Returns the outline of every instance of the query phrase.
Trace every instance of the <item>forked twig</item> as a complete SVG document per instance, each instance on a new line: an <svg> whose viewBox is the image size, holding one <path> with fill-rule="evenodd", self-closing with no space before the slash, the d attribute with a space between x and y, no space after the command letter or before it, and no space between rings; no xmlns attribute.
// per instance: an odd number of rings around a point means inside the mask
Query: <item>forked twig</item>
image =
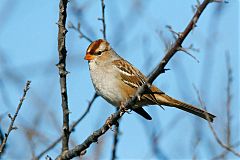
<svg viewBox="0 0 240 160"><path fill-rule="evenodd" d="M68 28L72 29L78 32L79 33L79 37L85 39L89 42L91 43L92 41L88 36L81 31L81 26L79 22L77 26L78 27L74 26L71 22L68 22Z"/></svg>
<svg viewBox="0 0 240 160"><path fill-rule="evenodd" d="M218 135L210 122L210 119L208 114L206 114L207 120L208 118L208 123L210 130L211 128L211 132L212 132L215 139L220 146L231 152L235 155L239 157L240 157L240 153L234 150L235 149L231 147L231 144L230 146L226 144L223 142L222 141L218 136ZM198 98L198 100L201 106L206 110L206 107L201 97L199 92L195 86L194 88L197 94Z"/></svg>
<svg viewBox="0 0 240 160"><path fill-rule="evenodd" d="M11 120L11 122L8 129L7 133L5 133L5 136L3 140L1 145L0 146L0 156L3 151L6 144L8 138L12 130L14 130L18 128L14 126L14 123L17 117L22 105L24 100L25 100L28 89L29 91L31 81L27 81L25 87L23 91L23 95L22 98L21 98L15 113L14 116L11 116L9 113L8 115Z"/></svg>

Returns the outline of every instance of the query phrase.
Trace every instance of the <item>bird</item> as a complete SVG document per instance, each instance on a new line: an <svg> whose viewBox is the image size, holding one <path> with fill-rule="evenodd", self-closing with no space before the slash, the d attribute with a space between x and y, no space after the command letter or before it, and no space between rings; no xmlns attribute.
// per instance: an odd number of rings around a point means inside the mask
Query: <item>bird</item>
<svg viewBox="0 0 240 160"><path fill-rule="evenodd" d="M135 67L130 63L121 57L111 48L110 43L103 39L99 39L92 42L88 47L84 59L88 61L89 70L92 82L97 94L102 97L108 102L119 109L125 102L134 96L138 88L146 82L148 78ZM149 88L136 102L130 109L143 117L148 120L150 120L153 118L142 108L145 106L152 105L167 106L176 108L190 113L213 123L213 120L216 116L204 110L176 99L172 98L152 84Z"/></svg>

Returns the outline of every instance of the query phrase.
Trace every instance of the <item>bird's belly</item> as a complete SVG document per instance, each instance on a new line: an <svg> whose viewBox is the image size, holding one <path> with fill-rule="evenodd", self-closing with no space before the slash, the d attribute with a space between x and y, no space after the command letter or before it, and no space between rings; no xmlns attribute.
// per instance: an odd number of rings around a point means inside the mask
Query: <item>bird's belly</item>
<svg viewBox="0 0 240 160"><path fill-rule="evenodd" d="M117 80L116 77L115 77L110 74L111 75L102 74L98 74L98 77L92 77L96 75L91 75L93 84L96 91L98 95L102 96L103 98L111 104L117 107L119 107L119 106L121 102L125 102L124 98L121 96L120 92L121 92L120 88L115 84L117 84L116 81Z"/></svg>

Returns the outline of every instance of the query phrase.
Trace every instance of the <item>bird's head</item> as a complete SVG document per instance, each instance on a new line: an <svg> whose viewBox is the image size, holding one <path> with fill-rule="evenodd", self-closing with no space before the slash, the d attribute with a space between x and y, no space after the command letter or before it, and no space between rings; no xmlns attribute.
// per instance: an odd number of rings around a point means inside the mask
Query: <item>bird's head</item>
<svg viewBox="0 0 240 160"><path fill-rule="evenodd" d="M100 39L99 39L95 41L90 44L86 52L85 58L83 59L90 61L95 59L100 56L105 52L111 50L111 48L109 44L106 40Z"/></svg>

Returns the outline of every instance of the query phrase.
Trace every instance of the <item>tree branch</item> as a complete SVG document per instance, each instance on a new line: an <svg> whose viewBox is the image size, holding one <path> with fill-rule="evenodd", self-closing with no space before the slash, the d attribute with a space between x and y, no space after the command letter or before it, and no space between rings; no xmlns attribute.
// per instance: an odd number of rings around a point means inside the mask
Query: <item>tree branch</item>
<svg viewBox="0 0 240 160"><path fill-rule="evenodd" d="M210 128L213 135L218 144L225 149L231 152L238 157L240 157L240 152L235 151L233 147L232 149L232 146L224 143L219 137L217 133L213 127L209 120L208 121L209 128ZM198 90L196 88L195 86L195 88L198 98L200 104L206 111L206 106L205 106L203 101ZM206 116L208 116L207 114Z"/></svg>
<svg viewBox="0 0 240 160"><path fill-rule="evenodd" d="M8 138L12 130L14 130L18 128L14 126L14 123L17 117L22 105L24 100L26 97L27 91L29 90L31 81L27 81L25 87L23 91L23 95L22 98L21 98L15 113L13 117L9 114L8 115L11 120L11 122L8 129L7 133L5 133L5 136L3 140L1 145L0 146L0 155L1 155L4 149Z"/></svg>
<svg viewBox="0 0 240 160"><path fill-rule="evenodd" d="M101 29L101 30L103 34L103 37L106 41L106 29L105 16L105 5L104 0L101 0L101 4L102 14L102 18L98 18L98 20L102 21L103 29Z"/></svg>
<svg viewBox="0 0 240 160"><path fill-rule="evenodd" d="M228 53L226 53L226 61L227 75L228 73L227 78L228 76L227 85L227 101L226 105L227 121L227 133L226 131L227 137L227 145L230 146L231 144L231 102L232 98L231 93L232 77L232 70L230 61L230 57Z"/></svg>
<svg viewBox="0 0 240 160"><path fill-rule="evenodd" d="M80 21L77 26L78 27L74 26L70 21L68 24L68 28L72 29L78 32L79 33L79 37L84 39L91 43L92 43L92 40L85 34L81 31L81 26Z"/></svg>
<svg viewBox="0 0 240 160"><path fill-rule="evenodd" d="M66 70L66 59L67 51L65 45L65 39L67 31L65 26L66 22L67 12L66 12L68 0L60 0L59 7L59 12L58 29L59 27L58 34L58 48L59 58L59 62L57 65L57 66L59 70L60 81L61 95L62 101L63 121L63 126L62 131L63 129L62 148L62 152L63 152L69 149L69 147L68 145L70 132L69 131L69 117L68 100L66 82L66 76L68 72Z"/></svg>
<svg viewBox="0 0 240 160"><path fill-rule="evenodd" d="M229 151L225 149L222 153L210 159L214 160L225 159L227 159L225 157L227 153L228 155ZM232 145L230 146L233 148L238 147L240 144L240 142L238 142Z"/></svg>
<svg viewBox="0 0 240 160"><path fill-rule="evenodd" d="M70 128L70 132L73 132L74 131L76 126L83 120L90 110L91 107L93 103L97 97L98 95L95 93L92 99L90 100L88 105L85 111L82 116L77 119L71 126ZM53 142L44 150L35 158L38 159L39 159L45 154L52 149L62 140L63 136L60 137Z"/></svg>
<svg viewBox="0 0 240 160"><path fill-rule="evenodd" d="M190 32L194 27L203 11L206 7L211 1L212 0L204 0L202 4L200 5L199 6L196 12L189 23L184 31L185 32L180 33L174 44L172 46L161 61L159 65L155 68L148 78L148 82L139 87L135 95L129 100L124 104L125 108L131 108L132 104L133 106L139 97L146 91L150 85L160 74L164 72L164 68L169 61L178 50L179 46L180 47L184 40ZM71 159L71 158L79 156L81 152L87 149L92 143L97 142L98 138L104 134L112 125L117 124L118 119L123 116L124 112L123 112L119 110L108 118L106 123L99 129L94 132L81 144L76 146L72 149L68 151L63 153L57 157L58 160L62 159Z"/></svg>
<svg viewBox="0 0 240 160"><path fill-rule="evenodd" d="M156 79L159 74L164 73L164 68L168 62L172 57L178 50L180 48L182 48L182 44L185 39L190 32L196 25L197 22L203 11L206 7L211 1L212 0L204 0L201 5L199 5L194 15L189 23L185 29L182 33L178 33L178 36L176 40L173 45L172 45L168 51L165 56L160 63L155 69L152 73L152 75L153 76L149 77L148 82L151 83Z"/></svg>
<svg viewBox="0 0 240 160"><path fill-rule="evenodd" d="M117 159L117 153L116 155L117 151L118 140L119 132L120 132L119 127L120 123L116 123L118 124L116 125L115 126L113 138L112 154L111 160L112 159L113 160ZM119 118L118 122L121 120Z"/></svg>

